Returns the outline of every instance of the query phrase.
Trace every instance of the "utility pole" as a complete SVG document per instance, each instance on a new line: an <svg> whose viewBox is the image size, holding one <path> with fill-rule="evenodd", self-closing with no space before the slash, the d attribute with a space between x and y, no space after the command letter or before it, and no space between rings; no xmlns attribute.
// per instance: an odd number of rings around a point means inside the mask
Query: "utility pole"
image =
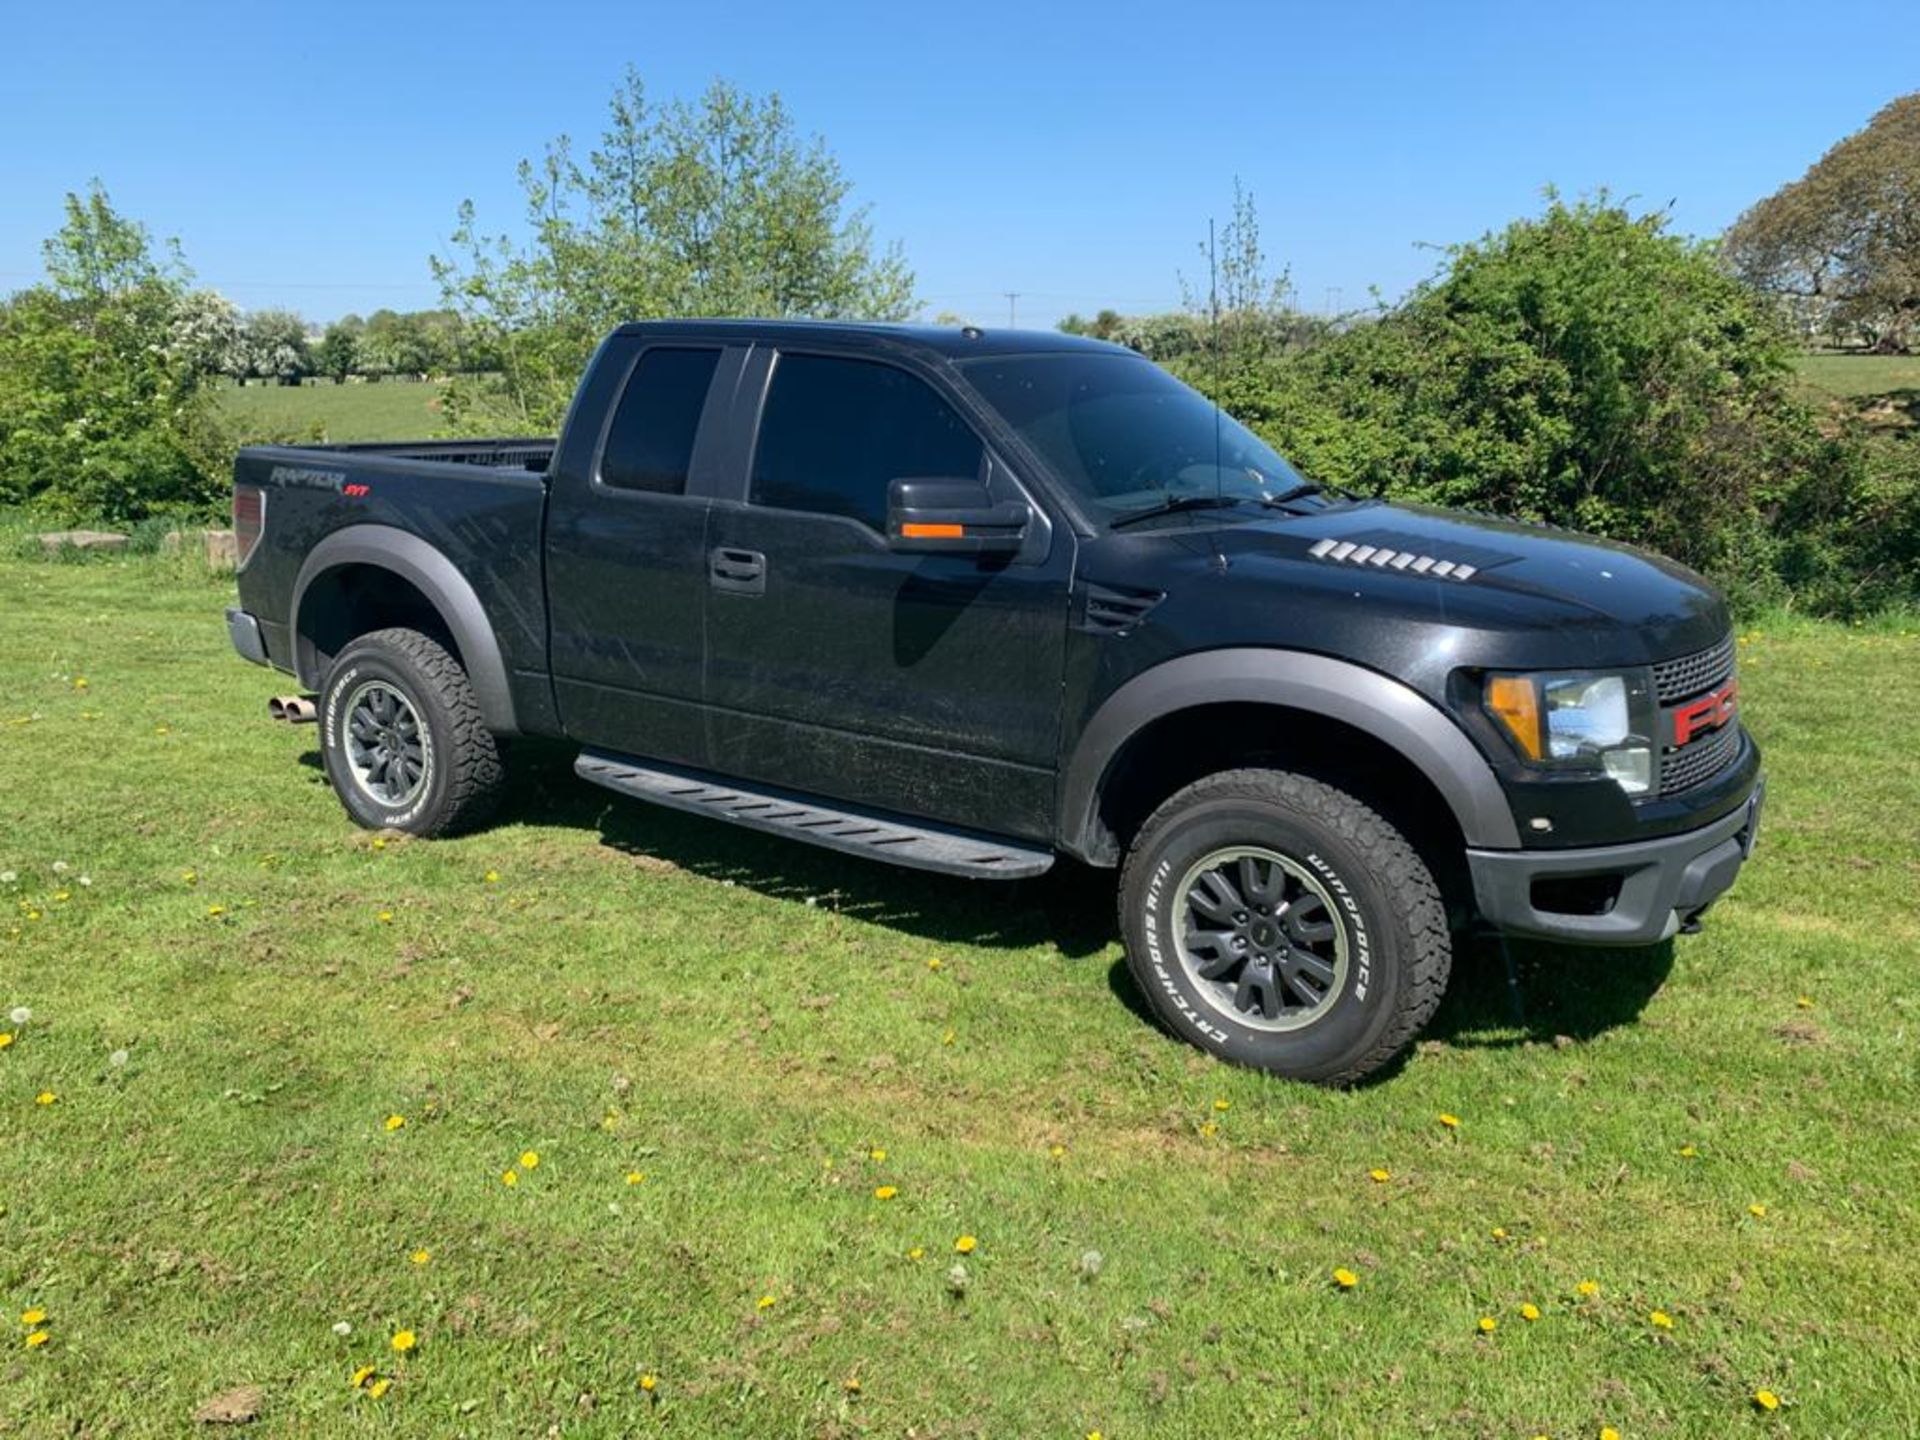
<svg viewBox="0 0 1920 1440"><path fill-rule="evenodd" d="M1009 304L1009 328L1017 328L1017 301L1022 292L1003 292Z"/></svg>

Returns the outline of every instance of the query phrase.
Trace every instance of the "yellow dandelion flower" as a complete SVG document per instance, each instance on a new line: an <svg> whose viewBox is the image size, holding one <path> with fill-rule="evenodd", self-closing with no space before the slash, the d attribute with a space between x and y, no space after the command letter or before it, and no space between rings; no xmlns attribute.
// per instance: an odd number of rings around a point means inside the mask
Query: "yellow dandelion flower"
<svg viewBox="0 0 1920 1440"><path fill-rule="evenodd" d="M869 1159L876 1163L884 1163L888 1157L888 1152L883 1148L876 1147L869 1152Z"/></svg>
<svg viewBox="0 0 1920 1440"><path fill-rule="evenodd" d="M1600 1288L1596 1280L1586 1279L1579 1282L1576 1287L1577 1293L1584 1297L1591 1297L1597 1294Z"/></svg>
<svg viewBox="0 0 1920 1440"><path fill-rule="evenodd" d="M643 1172L637 1171L629 1171L625 1177L625 1183L629 1185L636 1185L645 1182L646 1176Z"/></svg>
<svg viewBox="0 0 1920 1440"><path fill-rule="evenodd" d="M354 1371L350 1379L351 1386L356 1389L360 1388L374 1375L376 1367L372 1365L362 1365Z"/></svg>
<svg viewBox="0 0 1920 1440"><path fill-rule="evenodd" d="M418 1342L415 1333L409 1329L402 1329L394 1334L390 1342L392 1349L399 1353L405 1353L416 1348Z"/></svg>
<svg viewBox="0 0 1920 1440"><path fill-rule="evenodd" d="M378 1400L387 1392L391 1385L391 1379L387 1377L382 1377L375 1380L366 1387L366 1392L371 1398Z"/></svg>
<svg viewBox="0 0 1920 1440"><path fill-rule="evenodd" d="M1359 1282L1359 1276L1351 1270L1340 1266L1332 1271L1332 1278L1341 1289L1350 1289L1356 1287Z"/></svg>
<svg viewBox="0 0 1920 1440"><path fill-rule="evenodd" d="M1102 1432L1097 1429L1087 1432L1086 1440L1106 1440Z"/></svg>
<svg viewBox="0 0 1920 1440"><path fill-rule="evenodd" d="M943 1033L942 1042L943 1046L951 1046L955 1043L956 1037L956 1031L950 1028Z"/></svg>
<svg viewBox="0 0 1920 1440"><path fill-rule="evenodd" d="M56 1103L58 1097L54 1091L42 1091L35 1096L36 1105L49 1106Z"/></svg>
<svg viewBox="0 0 1920 1440"><path fill-rule="evenodd" d="M883 1185L875 1188L873 1195L878 1200L885 1201L893 1199L898 1194L897 1187L890 1185Z"/></svg>
<svg viewBox="0 0 1920 1440"><path fill-rule="evenodd" d="M51 1337L47 1330L35 1330L26 1336L24 1343L27 1348L38 1348L48 1343Z"/></svg>
<svg viewBox="0 0 1920 1440"><path fill-rule="evenodd" d="M217 918L223 916L226 912L226 907L221 904L212 904L207 907L207 915L212 918Z"/></svg>
<svg viewBox="0 0 1920 1440"><path fill-rule="evenodd" d="M517 1185L519 1178L518 1173L512 1169L508 1169L501 1174L501 1181L504 1185L511 1186Z"/></svg>
<svg viewBox="0 0 1920 1440"><path fill-rule="evenodd" d="M1775 1393L1767 1389L1763 1388L1755 1391L1752 1398L1756 1407L1769 1412L1777 1410L1780 1406L1781 1400Z"/></svg>
<svg viewBox="0 0 1920 1440"><path fill-rule="evenodd" d="M1748 1213L1755 1218L1765 1218L1767 1211L1765 1204L1756 1202L1748 1206Z"/></svg>
<svg viewBox="0 0 1920 1440"><path fill-rule="evenodd" d="M970 1234L963 1234L956 1239L953 1247L956 1252L962 1254L972 1253L977 1247L978 1243L977 1238Z"/></svg>
<svg viewBox="0 0 1920 1440"><path fill-rule="evenodd" d="M380 924L392 924L394 917L392 910L383 910L378 913L377 919Z"/></svg>
<svg viewBox="0 0 1920 1440"><path fill-rule="evenodd" d="M862 1389L862 1382L856 1377L850 1376L843 1383L843 1389L850 1394L858 1394Z"/></svg>
<svg viewBox="0 0 1920 1440"><path fill-rule="evenodd" d="M67 890L63 889L55 892L53 898L56 903L65 903L71 899L71 892Z"/></svg>
<svg viewBox="0 0 1920 1440"><path fill-rule="evenodd" d="M650 1394L656 1390L658 1384L657 1377L649 1372L640 1376L639 1385L642 1390Z"/></svg>
<svg viewBox="0 0 1920 1440"><path fill-rule="evenodd" d="M4 1049L14 1043L15 1036L10 1032L0 1032L0 1049Z"/></svg>
<svg viewBox="0 0 1920 1440"><path fill-rule="evenodd" d="M1599 1440L1621 1440L1619 1431L1613 1427L1609 1426L1603 1426L1599 1433Z"/></svg>
<svg viewBox="0 0 1920 1440"><path fill-rule="evenodd" d="M763 1294L756 1303L757 1310L765 1311L773 1308L777 1302L775 1296L771 1294Z"/></svg>
<svg viewBox="0 0 1920 1440"><path fill-rule="evenodd" d="M406 1123L404 1115L396 1113L388 1115L384 1123L384 1127L389 1133L404 1127Z"/></svg>
<svg viewBox="0 0 1920 1440"><path fill-rule="evenodd" d="M1486 1334L1494 1333L1498 1324L1497 1320L1491 1316L1481 1316L1477 1323L1477 1327L1481 1333Z"/></svg>
<svg viewBox="0 0 1920 1440"><path fill-rule="evenodd" d="M1503 1227L1494 1227L1490 1233L1492 1238L1496 1240L1503 1240L1508 1238L1508 1231Z"/></svg>
<svg viewBox="0 0 1920 1440"><path fill-rule="evenodd" d="M1369 1177L1373 1182L1383 1184L1389 1182L1392 1177L1390 1171L1384 1168L1377 1167L1369 1171Z"/></svg>
<svg viewBox="0 0 1920 1440"><path fill-rule="evenodd" d="M1688 1144L1679 1148L1677 1153L1684 1158L1693 1158L1697 1157L1698 1153L1697 1147L1692 1144Z"/></svg>
<svg viewBox="0 0 1920 1440"><path fill-rule="evenodd" d="M917 1261L923 1258L925 1253L924 1247L918 1246L913 1246L906 1253L906 1257L911 1261Z"/></svg>
<svg viewBox="0 0 1920 1440"><path fill-rule="evenodd" d="M938 971L942 969L944 962L940 957L931 957L926 962L926 967L931 971Z"/></svg>
<svg viewBox="0 0 1920 1440"><path fill-rule="evenodd" d="M90 684L89 680L85 677L76 677L73 682L73 688L80 691L84 691L89 688Z"/></svg>
<svg viewBox="0 0 1920 1440"><path fill-rule="evenodd" d="M1216 1098L1213 1102L1213 1109L1217 1112L1223 1113L1231 1109L1231 1101L1225 1098Z"/></svg>
<svg viewBox="0 0 1920 1440"><path fill-rule="evenodd" d="M423 1266L429 1263L432 1257L429 1248L419 1248L412 1252L409 1258L412 1263L417 1266Z"/></svg>
<svg viewBox="0 0 1920 1440"><path fill-rule="evenodd" d="M1056 1143L1050 1147L1049 1152L1050 1157L1056 1160L1063 1158L1067 1152L1064 1145Z"/></svg>
<svg viewBox="0 0 1920 1440"><path fill-rule="evenodd" d="M1814 1001L1812 997L1805 995L1797 997L1796 1004L1799 1009L1809 1009L1814 1008Z"/></svg>
<svg viewBox="0 0 1920 1440"><path fill-rule="evenodd" d="M371 848L377 851L386 849L387 843L386 838L377 836L371 840L370 844Z"/></svg>
<svg viewBox="0 0 1920 1440"><path fill-rule="evenodd" d="M1657 1328L1668 1330L1673 1328L1674 1323L1670 1315L1663 1311L1655 1310L1650 1313L1648 1318L1650 1323Z"/></svg>
<svg viewBox="0 0 1920 1440"><path fill-rule="evenodd" d="M1438 1123L1442 1126L1449 1129L1457 1129L1460 1124L1459 1118L1452 1114L1443 1112L1438 1117Z"/></svg>
<svg viewBox="0 0 1920 1440"><path fill-rule="evenodd" d="M181 872L181 879L184 884L191 886L197 884L198 876L195 870L189 869Z"/></svg>
<svg viewBox="0 0 1920 1440"><path fill-rule="evenodd" d="M1205 1138L1212 1138L1218 1135L1219 1128L1216 1122L1208 1121L1199 1126L1199 1134Z"/></svg>
<svg viewBox="0 0 1920 1440"><path fill-rule="evenodd" d="M483 878L485 883L490 884L497 884L500 879L499 871L490 869L485 874Z"/></svg>
<svg viewBox="0 0 1920 1440"><path fill-rule="evenodd" d="M1541 1319L1541 1311L1535 1304L1528 1302L1520 1305L1519 1313L1523 1319L1529 1322L1533 1322Z"/></svg>
<svg viewBox="0 0 1920 1440"><path fill-rule="evenodd" d="M524 1170L530 1171L538 1167L540 1163L540 1157L537 1152L530 1150L522 1153L519 1159L520 1167Z"/></svg>
<svg viewBox="0 0 1920 1440"><path fill-rule="evenodd" d="M39 1326L46 1318L46 1313L43 1308L35 1307L23 1312L20 1316L20 1323L25 1326L32 1327Z"/></svg>

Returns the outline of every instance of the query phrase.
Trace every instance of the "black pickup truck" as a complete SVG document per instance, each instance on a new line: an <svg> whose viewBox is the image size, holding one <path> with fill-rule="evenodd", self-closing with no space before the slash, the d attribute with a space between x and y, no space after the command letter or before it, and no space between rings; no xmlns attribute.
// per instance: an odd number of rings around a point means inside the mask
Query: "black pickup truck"
<svg viewBox="0 0 1920 1440"><path fill-rule="evenodd" d="M290 672L315 696L277 699L277 714L319 720L327 774L356 823L436 836L481 824L502 782L504 736L558 736L579 747L578 775L623 794L892 863L982 878L1032 877L1062 857L1119 871L1119 922L1135 979L1172 1032L1224 1057L1309 1081L1347 1083L1384 1065L1432 1015L1448 978L1452 929L1476 916L1505 933L1596 944L1649 945L1687 929L1733 881L1754 839L1762 788L1759 753L1736 715L1735 645L1725 604L1702 580L1663 559L1553 529L1328 493L1196 392L1129 350L1063 335L830 323L689 321L622 326L597 351L558 440L245 449L232 502L242 557L229 634L242 657Z"/></svg>

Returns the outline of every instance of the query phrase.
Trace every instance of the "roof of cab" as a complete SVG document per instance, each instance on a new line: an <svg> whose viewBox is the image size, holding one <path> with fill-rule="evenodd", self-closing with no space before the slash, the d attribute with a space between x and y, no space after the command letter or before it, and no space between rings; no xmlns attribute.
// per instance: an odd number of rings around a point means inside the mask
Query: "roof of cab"
<svg viewBox="0 0 1920 1440"><path fill-rule="evenodd" d="M628 337L702 339L734 343L757 341L776 344L827 343L929 351L954 361L983 356L1067 352L1133 355L1127 348L1092 338L1042 330L811 320L681 319L625 323L615 333Z"/></svg>

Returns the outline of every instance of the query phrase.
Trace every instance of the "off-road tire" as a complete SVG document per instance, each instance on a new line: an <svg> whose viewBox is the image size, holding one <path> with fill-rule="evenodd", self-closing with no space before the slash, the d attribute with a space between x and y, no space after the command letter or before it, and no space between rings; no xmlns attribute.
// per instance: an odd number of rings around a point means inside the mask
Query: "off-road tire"
<svg viewBox="0 0 1920 1440"><path fill-rule="evenodd" d="M1300 1080L1335 1086L1354 1083L1390 1062L1430 1019L1444 994L1451 963L1450 936L1440 893L1426 864L1393 826L1353 796L1313 778L1273 769L1240 769L1207 776L1173 795L1152 814L1129 847L1119 886L1120 923L1132 975L1156 1014L1175 1035L1225 1059ZM1201 953L1184 942L1193 914L1187 896L1204 888L1189 879L1209 858L1240 847L1277 855L1300 867L1300 913L1329 914L1345 927L1343 970L1317 1003L1298 1002L1299 1029L1258 1029L1258 996L1250 1011L1197 973L1222 948ZM1305 888L1315 882L1326 900L1315 907Z"/></svg>
<svg viewBox="0 0 1920 1440"><path fill-rule="evenodd" d="M499 746L485 723L470 680L458 661L434 638L407 628L389 628L362 635L347 645L331 665L318 700L324 769L345 808L358 825L371 829L392 829L423 836L445 836L480 827L495 809L505 779ZM383 800L377 777L370 788L364 763L356 765L348 726L362 696L378 702L382 691L398 696L414 717L422 772L410 793Z"/></svg>

